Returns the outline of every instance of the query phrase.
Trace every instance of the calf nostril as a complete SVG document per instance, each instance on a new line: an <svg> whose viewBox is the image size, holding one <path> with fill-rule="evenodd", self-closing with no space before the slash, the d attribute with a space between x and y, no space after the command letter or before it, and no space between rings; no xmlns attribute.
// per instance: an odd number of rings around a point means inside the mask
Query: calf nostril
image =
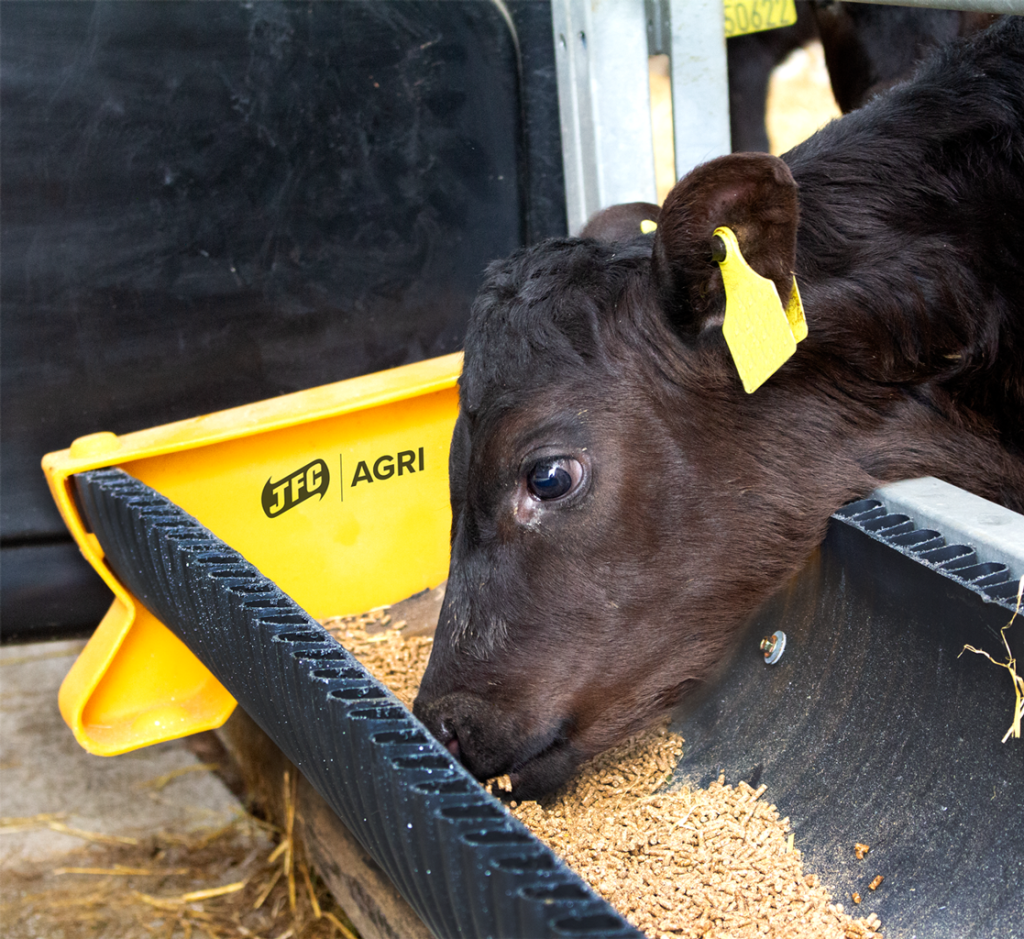
<svg viewBox="0 0 1024 939"><path fill-rule="evenodd" d="M444 744L452 756L456 759L460 759L460 749L457 736L448 719L441 719L437 735L439 740Z"/></svg>

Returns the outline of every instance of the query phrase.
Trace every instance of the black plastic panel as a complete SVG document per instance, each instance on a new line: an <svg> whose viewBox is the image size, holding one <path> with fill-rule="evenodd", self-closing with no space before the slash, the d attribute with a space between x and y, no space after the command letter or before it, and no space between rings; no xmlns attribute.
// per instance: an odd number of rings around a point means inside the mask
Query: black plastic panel
<svg viewBox="0 0 1024 939"><path fill-rule="evenodd" d="M0 565L3 589L0 593L0 638L4 642L38 641L54 638L83 638L91 635L111 604L113 594L82 556L77 545L72 540L58 540L51 543L28 544L4 548Z"/></svg>
<svg viewBox="0 0 1024 939"><path fill-rule="evenodd" d="M3 13L0 157L0 310L3 336L0 537L4 548L67 536L38 466L42 455L100 429L124 433L457 350L485 265L527 242L566 231L549 3L544 0L509 0L512 26L490 0L349 0L345 2L144 0L5 4ZM5 606L18 631L30 630L36 614L10 601Z"/></svg>

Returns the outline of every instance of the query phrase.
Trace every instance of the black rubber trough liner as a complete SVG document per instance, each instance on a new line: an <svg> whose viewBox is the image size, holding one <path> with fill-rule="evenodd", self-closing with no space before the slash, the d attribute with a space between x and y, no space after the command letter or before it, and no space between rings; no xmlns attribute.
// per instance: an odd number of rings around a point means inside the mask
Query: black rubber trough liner
<svg viewBox="0 0 1024 939"><path fill-rule="evenodd" d="M826 540L801 572L753 617L721 674L676 714L675 727L687 740L675 778L702 785L724 772L729 783L768 784L768 797L789 817L806 865L854 915L879 914L887 938L1024 937L1024 741L1002 740L1013 713L1014 695L1006 669L962 648L968 643L1006 660L1001 631L1014 613L1018 574L889 511L876 499L845 506L833 519ZM638 937L638 932L476 783L410 713L322 628L259 571L178 507L120 470L104 469L76 475L78 500L113 569L140 601L180 637L305 775L438 937ZM778 630L787 633L782 656L769 666L759 644ZM1014 657L1024 662L1024 620L1004 631ZM871 845L864 860L854 857L855 843Z"/></svg>

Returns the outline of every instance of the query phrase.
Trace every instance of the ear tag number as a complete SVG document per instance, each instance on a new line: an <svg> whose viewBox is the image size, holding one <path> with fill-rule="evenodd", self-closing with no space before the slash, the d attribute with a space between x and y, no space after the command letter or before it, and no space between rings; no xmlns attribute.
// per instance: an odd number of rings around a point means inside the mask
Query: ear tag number
<svg viewBox="0 0 1024 939"><path fill-rule="evenodd" d="M797 20L797 13L794 0L724 0L724 24L726 37L732 37L794 24Z"/></svg>
<svg viewBox="0 0 1024 939"><path fill-rule="evenodd" d="M721 226L713 233L724 248L724 256L715 258L720 266L726 293L726 308L723 333L746 392L751 394L779 369L795 352L797 343L807 336L807 327L795 276L789 306L784 310L774 283L755 272L743 258L734 231Z"/></svg>

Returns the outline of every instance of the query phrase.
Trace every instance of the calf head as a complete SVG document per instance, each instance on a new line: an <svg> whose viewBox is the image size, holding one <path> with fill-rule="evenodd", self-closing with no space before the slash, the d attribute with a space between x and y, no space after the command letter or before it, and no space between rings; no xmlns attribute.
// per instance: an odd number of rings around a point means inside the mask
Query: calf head
<svg viewBox="0 0 1024 939"><path fill-rule="evenodd" d="M548 242L492 265L470 318L450 462L452 519L450 576L431 658L413 711L479 779L510 773L515 798L535 797L560 785L582 761L639 729L672 706L719 663L747 614L821 541L830 511L878 482L858 460L857 442L882 420L877 401L860 411L817 407L806 389L820 379L795 358L753 396L745 396L718 328L726 306L721 276L712 258L713 231L722 224L732 228L751 267L773 280L784 303L792 286L798 218L795 184L785 164L769 155L739 154L706 163L677 184L660 213L656 233L619 242L577 238ZM651 215L642 205L597 222L590 231L602 237Z"/></svg>
<svg viewBox="0 0 1024 939"><path fill-rule="evenodd" d="M789 296L797 220L795 185L784 164L764 154L714 160L678 185L661 211L655 236L640 236L639 220L652 214L647 206L594 221L588 238L548 242L493 265L471 315L449 468L453 519L451 571L430 662L414 710L480 779L509 772L520 798L553 789L583 760L646 724L707 674L727 645L736 610L722 608L744 579L720 534L731 510L723 480L744 478L753 487L763 470L743 443L735 403L743 394L713 325L721 320L725 296L710 245L716 225L731 226L754 269L776 280L782 297ZM606 233L624 234L635 214L635 238L613 243Z"/></svg>

